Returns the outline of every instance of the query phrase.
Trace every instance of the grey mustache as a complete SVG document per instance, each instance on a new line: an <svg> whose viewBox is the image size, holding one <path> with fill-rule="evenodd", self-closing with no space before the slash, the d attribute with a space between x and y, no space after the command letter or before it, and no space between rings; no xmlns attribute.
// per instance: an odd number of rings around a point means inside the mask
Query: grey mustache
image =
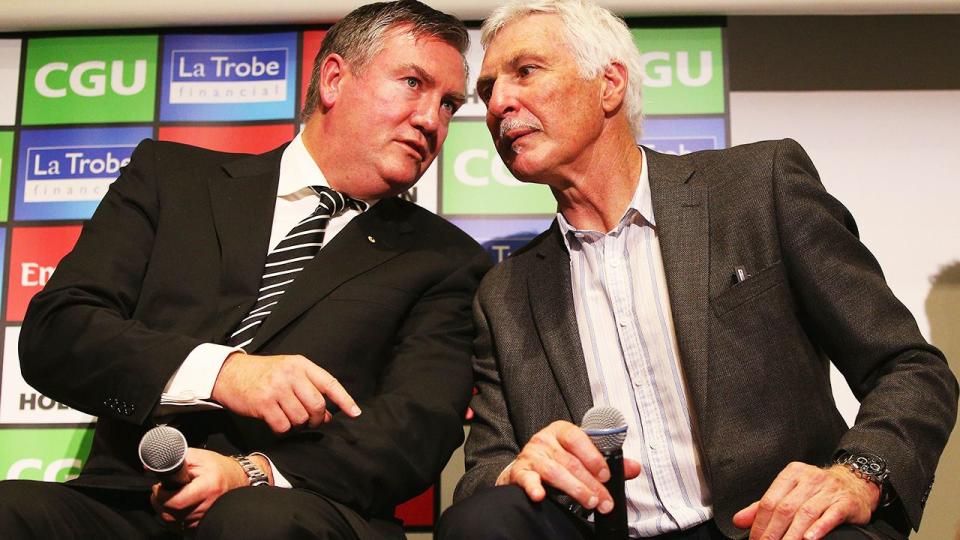
<svg viewBox="0 0 960 540"><path fill-rule="evenodd" d="M533 122L525 120L515 119L507 119L500 123L500 129L499 127L500 138L503 138L506 134L508 132L515 129L521 129L525 128L537 130L541 130L542 126L537 122Z"/></svg>

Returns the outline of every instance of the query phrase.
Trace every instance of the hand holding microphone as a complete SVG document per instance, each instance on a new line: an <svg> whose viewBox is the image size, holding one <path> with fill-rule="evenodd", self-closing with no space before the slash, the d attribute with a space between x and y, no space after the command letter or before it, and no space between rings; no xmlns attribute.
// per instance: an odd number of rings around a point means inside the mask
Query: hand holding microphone
<svg viewBox="0 0 960 540"><path fill-rule="evenodd" d="M603 483L611 480L610 470L603 456L582 428L566 421L556 421L534 434L518 455L515 461L501 473L495 485L516 485L522 488L531 500L541 502L546 496L545 486L551 486L568 495L584 508L606 515L618 506ZM623 459L623 477L630 480L640 473L640 463L630 459Z"/></svg>

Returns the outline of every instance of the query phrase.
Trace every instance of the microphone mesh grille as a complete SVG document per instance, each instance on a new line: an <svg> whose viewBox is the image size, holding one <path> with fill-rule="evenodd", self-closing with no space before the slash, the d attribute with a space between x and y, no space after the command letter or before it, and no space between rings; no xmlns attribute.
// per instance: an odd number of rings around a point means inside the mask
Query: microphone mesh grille
<svg viewBox="0 0 960 540"><path fill-rule="evenodd" d="M144 465L153 472L167 472L177 467L182 463L187 447L187 443L183 434L178 430L170 426L162 425L149 430L142 438L139 447L140 458Z"/></svg>
<svg viewBox="0 0 960 540"><path fill-rule="evenodd" d="M595 406L586 412L581 423L581 427L590 437L598 449L602 451L611 451L621 448L626 438L626 424L624 416L618 409L608 406Z"/></svg>

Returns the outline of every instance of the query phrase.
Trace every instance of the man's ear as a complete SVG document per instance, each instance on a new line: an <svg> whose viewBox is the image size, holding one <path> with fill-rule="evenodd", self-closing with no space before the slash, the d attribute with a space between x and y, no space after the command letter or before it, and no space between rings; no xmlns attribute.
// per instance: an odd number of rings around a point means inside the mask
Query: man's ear
<svg viewBox="0 0 960 540"><path fill-rule="evenodd" d="M627 89L628 79L628 71L625 65L617 61L612 61L605 69L602 75L603 86L601 96L602 107L607 114L612 113L618 110L623 103Z"/></svg>
<svg viewBox="0 0 960 540"><path fill-rule="evenodd" d="M346 61L338 54L333 53L328 55L323 61L320 70L319 90L320 104L322 108L328 109L334 105L340 93L343 80L349 71Z"/></svg>

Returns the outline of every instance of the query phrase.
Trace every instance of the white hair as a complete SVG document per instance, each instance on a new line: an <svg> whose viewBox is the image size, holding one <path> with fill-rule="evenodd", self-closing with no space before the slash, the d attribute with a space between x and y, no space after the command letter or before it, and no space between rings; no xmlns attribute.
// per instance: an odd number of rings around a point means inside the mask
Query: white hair
<svg viewBox="0 0 960 540"><path fill-rule="evenodd" d="M483 23L481 31L481 42L485 50L504 26L524 16L535 14L557 14L564 25L564 38L579 67L580 75L587 80L601 76L612 62L618 62L626 67L628 78L625 99L625 110L628 122L635 137L639 139L642 133L643 114L642 109L642 65L640 52L634 43L629 29L624 21L606 9L595 4L589 0L515 0L497 8Z"/></svg>

